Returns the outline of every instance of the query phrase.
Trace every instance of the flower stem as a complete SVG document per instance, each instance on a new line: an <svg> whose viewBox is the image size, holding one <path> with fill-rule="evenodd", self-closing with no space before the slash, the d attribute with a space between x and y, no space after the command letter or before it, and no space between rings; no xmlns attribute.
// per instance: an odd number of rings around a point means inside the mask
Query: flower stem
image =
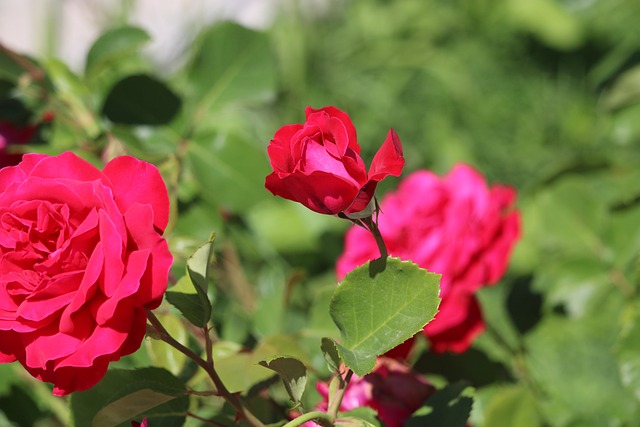
<svg viewBox="0 0 640 427"><path fill-rule="evenodd" d="M371 233L374 238L379 250L381 259L384 259L388 257L388 253L384 239L382 235L376 222L371 216L366 218L360 219L362 226L367 229Z"/></svg>
<svg viewBox="0 0 640 427"><path fill-rule="evenodd" d="M315 421L319 424L326 426L333 426L334 419L327 413L319 411L313 411L299 416L285 424L281 427L294 427L299 426L308 421Z"/></svg>
<svg viewBox="0 0 640 427"><path fill-rule="evenodd" d="M334 421L337 416L342 401L347 388L351 379L353 375L353 370L349 369L344 379L340 383L335 395L331 400L331 405L326 412L331 416Z"/></svg>
<svg viewBox="0 0 640 427"><path fill-rule="evenodd" d="M252 427L265 427L265 425L246 408L243 403L237 395L233 394L228 390L215 370L209 351L207 351L209 361L205 361L191 350L174 339L168 332L153 313L147 309L147 318L156 331L160 339L185 355L191 359L206 371L213 382L220 396L226 400Z"/></svg>

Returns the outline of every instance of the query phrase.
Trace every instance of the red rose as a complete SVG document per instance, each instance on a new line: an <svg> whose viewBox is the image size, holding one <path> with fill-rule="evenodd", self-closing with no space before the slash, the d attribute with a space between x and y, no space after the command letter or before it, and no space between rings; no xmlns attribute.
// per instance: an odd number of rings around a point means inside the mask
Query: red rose
<svg viewBox="0 0 640 427"><path fill-rule="evenodd" d="M93 387L104 375L109 363L138 350L146 330L146 310L158 307L165 291L172 258L162 234L168 222L169 202L166 187L156 167L131 157L119 157L108 163L102 172L72 153L65 153L55 157L27 153L19 165L0 169L0 363L19 361L29 373L40 380L53 383L55 396Z"/></svg>
<svg viewBox="0 0 640 427"><path fill-rule="evenodd" d="M36 131L37 127L33 126L19 127L8 122L0 121L0 168L11 166L18 164L22 158L22 154L9 154L5 152L8 145L13 144L22 144L30 141Z"/></svg>
<svg viewBox="0 0 640 427"><path fill-rule="evenodd" d="M353 376L345 392L340 407L340 411L346 412L360 407L367 406L377 411L379 417L387 427L402 427L410 416L435 392L435 388L423 377L417 374L404 364L392 359L381 357L377 361L373 371L363 377ZM317 382L316 388L324 400L315 408L326 412L328 404L329 383ZM304 427L313 427L318 424L309 421Z"/></svg>
<svg viewBox="0 0 640 427"><path fill-rule="evenodd" d="M488 187L483 177L469 166L459 164L446 177L441 178L428 171L414 172L402 181L397 191L386 195L381 204L379 227L391 255L415 262L430 271L442 274L441 283L441 305L435 319L425 327L424 332L437 352L449 351L464 352L484 329L481 311L474 294L480 287L496 283L504 274L513 248L520 235L520 216L513 206L516 194L513 189L503 186ZM360 228L352 228L347 233L344 251L337 264L337 273L340 279L354 268L378 256L377 247L369 232Z"/></svg>
<svg viewBox="0 0 640 427"><path fill-rule="evenodd" d="M317 110L307 106L305 123L284 126L277 131L268 148L269 159L274 172L267 176L265 187L275 195L298 202L317 212L325 214L354 214L367 208L373 196L377 184L389 175L400 176L404 162L400 140L394 131L390 130L382 146L374 157L368 174L364 163L360 156L360 147L357 142L356 131L348 115L335 107L327 107Z"/></svg>

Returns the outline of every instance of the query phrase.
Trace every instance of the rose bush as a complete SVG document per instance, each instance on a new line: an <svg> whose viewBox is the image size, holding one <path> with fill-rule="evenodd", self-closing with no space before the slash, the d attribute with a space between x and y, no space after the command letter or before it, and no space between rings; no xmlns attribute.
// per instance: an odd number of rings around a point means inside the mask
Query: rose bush
<svg viewBox="0 0 640 427"><path fill-rule="evenodd" d="M0 168L7 166L15 165L20 162L22 155L20 154L10 154L6 152L7 146L11 144L22 144L28 142L36 132L37 128L33 126L20 127L6 121L0 121Z"/></svg>
<svg viewBox="0 0 640 427"><path fill-rule="evenodd" d="M325 214L354 214L364 210L372 200L377 184L389 175L400 176L404 162L401 144L396 133L391 129L381 147L374 157L368 172L361 157L355 129L348 115L339 109L329 106L317 110L310 107L306 108L306 122L302 124L294 124L281 127L275 134L268 147L268 153L273 171L266 179L265 187L275 195L300 203L317 212Z"/></svg>
<svg viewBox="0 0 640 427"><path fill-rule="evenodd" d="M54 384L54 395L64 395L93 386L104 376L109 363L138 350L146 330L146 309L156 308L161 302L166 286L172 258L162 234L169 220L169 201L166 187L156 167L132 157L118 157L108 163L102 171L68 151L56 157L27 153L19 165L0 170L0 362L18 361L37 379Z"/></svg>
<svg viewBox="0 0 640 427"><path fill-rule="evenodd" d="M379 227L391 255L415 262L422 267L441 274L441 304L436 318L425 327L424 332L436 352L451 351L464 352L484 329L481 310L473 293L483 286L496 283L504 274L513 248L520 235L520 215L514 208L516 193L512 188L496 185L489 188L481 174L466 165L458 165L443 179L428 171L416 171L402 181L397 191L386 195L381 204ZM354 227L347 232L344 251L337 263L337 274L340 280L351 270L378 256L377 246L368 231Z"/></svg>
<svg viewBox="0 0 640 427"><path fill-rule="evenodd" d="M361 407L370 407L377 411L379 417L387 427L402 427L407 419L435 392L435 388L423 377L415 373L407 366L393 359L382 357L377 360L373 372L362 377L353 376L346 390L340 406L340 411L348 411ZM318 382L315 387L324 400L315 409L326 411L328 403L329 382ZM308 422L305 426L310 427L316 426L316 423Z"/></svg>

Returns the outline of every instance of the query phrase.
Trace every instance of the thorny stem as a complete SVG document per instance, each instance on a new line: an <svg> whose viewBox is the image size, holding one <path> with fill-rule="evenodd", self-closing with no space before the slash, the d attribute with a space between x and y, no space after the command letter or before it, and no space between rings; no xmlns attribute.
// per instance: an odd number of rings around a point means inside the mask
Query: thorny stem
<svg viewBox="0 0 640 427"><path fill-rule="evenodd" d="M160 339L173 347L191 359L205 370L213 382L220 396L226 400L252 427L265 427L265 425L250 412L244 405L237 395L231 393L226 387L215 370L212 359L205 361L191 350L174 339L163 326L155 315L149 310L147 310L147 317L157 333ZM207 358L210 359L210 350L207 348ZM206 339L206 343L210 343L210 339Z"/></svg>

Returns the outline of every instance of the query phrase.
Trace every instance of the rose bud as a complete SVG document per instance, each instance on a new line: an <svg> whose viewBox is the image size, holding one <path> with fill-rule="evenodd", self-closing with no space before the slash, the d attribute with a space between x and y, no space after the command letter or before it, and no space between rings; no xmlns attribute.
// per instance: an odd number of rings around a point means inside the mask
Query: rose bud
<svg viewBox="0 0 640 427"><path fill-rule="evenodd" d="M307 106L305 124L285 125L276 132L268 147L268 153L273 172L266 177L265 187L275 195L301 203L313 211L324 214L337 214L356 215L367 208L373 197L377 184L389 175L400 176L404 163L400 140L394 131L390 130L383 144L374 157L368 172L361 157L355 129L348 115L335 107L330 106L317 110Z"/></svg>

